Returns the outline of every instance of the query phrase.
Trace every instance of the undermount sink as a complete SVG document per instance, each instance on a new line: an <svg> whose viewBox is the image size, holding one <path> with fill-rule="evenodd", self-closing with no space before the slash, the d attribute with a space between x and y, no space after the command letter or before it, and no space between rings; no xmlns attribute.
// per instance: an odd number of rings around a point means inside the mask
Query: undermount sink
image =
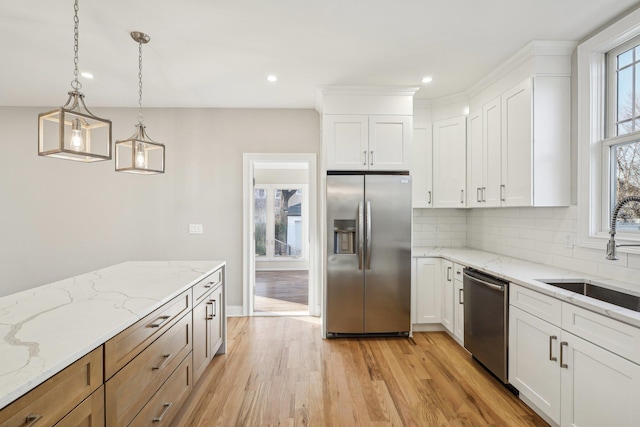
<svg viewBox="0 0 640 427"><path fill-rule="evenodd" d="M606 288L591 281L582 279L570 280L553 280L539 279L540 282L557 287L616 305L621 307L640 312L640 296L633 295L626 293Z"/></svg>

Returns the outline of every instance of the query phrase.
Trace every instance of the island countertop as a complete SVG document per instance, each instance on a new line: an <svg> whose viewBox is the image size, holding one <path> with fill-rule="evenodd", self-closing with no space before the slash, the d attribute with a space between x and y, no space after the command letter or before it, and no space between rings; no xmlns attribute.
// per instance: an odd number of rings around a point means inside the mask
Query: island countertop
<svg viewBox="0 0 640 427"><path fill-rule="evenodd" d="M205 276L225 265L225 261L134 261L123 263L0 298L0 375L0 408L4 407L119 333L196 283Z"/></svg>

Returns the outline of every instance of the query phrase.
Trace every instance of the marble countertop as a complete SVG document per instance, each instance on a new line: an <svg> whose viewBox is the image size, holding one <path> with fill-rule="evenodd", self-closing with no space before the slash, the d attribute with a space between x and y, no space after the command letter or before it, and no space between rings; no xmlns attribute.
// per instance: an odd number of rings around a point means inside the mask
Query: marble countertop
<svg viewBox="0 0 640 427"><path fill-rule="evenodd" d="M225 261L143 261L123 263L0 298L0 408L5 406L43 382L148 314L195 284L199 279L224 265Z"/></svg>
<svg viewBox="0 0 640 427"><path fill-rule="evenodd" d="M441 248L437 247L425 248L417 247L412 250L413 257L440 257L493 275L504 279L510 282L526 287L592 311L626 323L636 327L640 327L640 313L592 298L543 283L539 280L558 279L568 281L575 279L584 279L593 281L605 287L634 295L640 296L640 281L636 284L612 280L575 271L527 261L493 253L464 248Z"/></svg>

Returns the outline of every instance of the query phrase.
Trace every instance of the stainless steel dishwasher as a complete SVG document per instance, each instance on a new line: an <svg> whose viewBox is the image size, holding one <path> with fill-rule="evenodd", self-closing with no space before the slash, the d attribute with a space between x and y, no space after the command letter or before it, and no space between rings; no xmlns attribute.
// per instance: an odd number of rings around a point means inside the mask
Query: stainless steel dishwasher
<svg viewBox="0 0 640 427"><path fill-rule="evenodd" d="M465 268L463 277L464 293L464 347L483 365L504 383L508 385L508 292L508 282L502 280L473 269Z"/></svg>

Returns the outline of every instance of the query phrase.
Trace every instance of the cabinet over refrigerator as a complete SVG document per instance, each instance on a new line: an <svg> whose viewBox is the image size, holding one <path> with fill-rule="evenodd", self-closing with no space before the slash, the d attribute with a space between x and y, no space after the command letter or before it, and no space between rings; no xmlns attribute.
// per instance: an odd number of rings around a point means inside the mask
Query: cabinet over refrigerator
<svg viewBox="0 0 640 427"><path fill-rule="evenodd" d="M326 332L328 337L377 335L408 336L410 332L411 260L411 176L404 174L358 173L336 174L329 172L327 178L327 243Z"/></svg>

